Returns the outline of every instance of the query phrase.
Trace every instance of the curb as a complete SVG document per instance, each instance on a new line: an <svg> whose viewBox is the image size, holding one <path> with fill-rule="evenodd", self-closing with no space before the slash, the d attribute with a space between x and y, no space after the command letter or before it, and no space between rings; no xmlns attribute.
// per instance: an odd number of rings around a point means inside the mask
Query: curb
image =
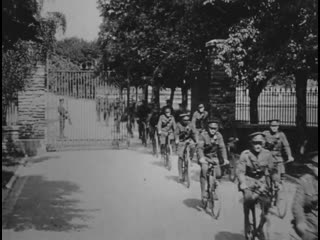
<svg viewBox="0 0 320 240"><path fill-rule="evenodd" d="M26 165L28 161L29 157L27 155L19 161L19 165L17 169L14 171L13 175L10 179L9 182L5 185L5 189L8 190L3 194L2 199L2 204L9 194L13 187L16 181L21 175L21 173L23 169Z"/></svg>

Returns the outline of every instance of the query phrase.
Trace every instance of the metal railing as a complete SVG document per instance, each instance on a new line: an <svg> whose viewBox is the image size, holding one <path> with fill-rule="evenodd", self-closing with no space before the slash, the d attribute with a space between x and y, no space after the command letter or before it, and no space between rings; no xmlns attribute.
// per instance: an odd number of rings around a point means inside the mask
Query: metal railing
<svg viewBox="0 0 320 240"><path fill-rule="evenodd" d="M283 88L271 87L263 90L258 99L258 104L259 124L266 124L269 119L276 118L280 119L283 125L288 125L288 126L296 124L296 107L297 103L296 98L296 90L293 88ZM236 87L236 121L250 122L250 103L249 90L244 87ZM311 87L313 88L308 88L306 93L307 99L307 126L313 127L314 126L318 126L318 87Z"/></svg>

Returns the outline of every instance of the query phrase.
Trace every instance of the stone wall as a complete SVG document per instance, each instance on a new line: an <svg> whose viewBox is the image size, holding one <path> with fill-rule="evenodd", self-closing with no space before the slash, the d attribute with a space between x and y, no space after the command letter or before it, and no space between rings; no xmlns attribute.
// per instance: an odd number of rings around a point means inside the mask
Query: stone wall
<svg viewBox="0 0 320 240"><path fill-rule="evenodd" d="M46 89L45 85L46 75L46 69L44 64L38 64L35 68L31 75L27 79L27 84L24 91L18 93L18 125L22 127L20 127L20 139L45 139L45 130L46 96Z"/></svg>

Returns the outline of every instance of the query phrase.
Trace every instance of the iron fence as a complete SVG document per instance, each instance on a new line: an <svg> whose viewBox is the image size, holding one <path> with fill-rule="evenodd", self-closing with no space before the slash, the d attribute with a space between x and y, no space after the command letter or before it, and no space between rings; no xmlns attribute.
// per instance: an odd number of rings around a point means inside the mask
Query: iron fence
<svg viewBox="0 0 320 240"><path fill-rule="evenodd" d="M293 88L284 88L270 87L263 90L258 99L258 108L259 124L266 124L269 119L276 118L280 119L283 125L291 126L296 124L296 110L297 112L296 104L297 106L296 97L296 90ZM249 90L244 87L236 87L236 121L250 122L250 103ZM314 87L312 88L308 88L306 93L307 97L307 126L313 127L314 126L318 126L318 87Z"/></svg>

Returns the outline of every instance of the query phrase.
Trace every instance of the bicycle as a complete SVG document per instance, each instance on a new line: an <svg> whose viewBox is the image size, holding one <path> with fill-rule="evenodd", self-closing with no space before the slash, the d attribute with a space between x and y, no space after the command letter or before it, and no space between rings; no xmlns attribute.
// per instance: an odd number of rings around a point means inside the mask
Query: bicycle
<svg viewBox="0 0 320 240"><path fill-rule="evenodd" d="M264 218L266 214L265 202L260 200L263 198L268 198L271 204L269 210L274 204L277 196L277 192L278 188L274 187L276 186L274 182L269 175L264 177L266 181L262 184L258 183L252 187L251 186L251 191L256 194L260 196L254 201L252 206L245 208L245 232L245 236L247 240L265 239L265 237L261 238L260 234L268 236L268 230L266 229L263 230L263 225L266 223L261 223L261 219L258 227L257 228L256 213L256 208L258 204L261 209L261 216ZM250 221L250 212L251 214L252 221Z"/></svg>
<svg viewBox="0 0 320 240"><path fill-rule="evenodd" d="M171 161L171 157L173 152L171 143L169 137L170 137L170 133L169 132L166 136L165 143L165 151L163 156L162 156L164 160L164 164L166 168L170 171L171 171L172 164Z"/></svg>
<svg viewBox="0 0 320 240"><path fill-rule="evenodd" d="M159 137L157 132L157 128L155 127L151 129L150 130L150 136L149 136L152 142L153 154L157 158L159 158Z"/></svg>
<svg viewBox="0 0 320 240"><path fill-rule="evenodd" d="M249 207L244 207L245 221L245 238L248 240L253 240L260 239L259 233L259 227L257 226L256 215L256 211L257 205L259 205L263 215L264 207L263 202L262 202L257 199L256 201L252 203L253 205ZM255 185L252 189L251 187L252 192L256 194L267 194L267 192L266 187L258 186L260 185ZM251 217L252 219L250 221L250 214L251 212ZM259 225L259 226L261 226L261 219ZM260 227L260 231L262 228Z"/></svg>
<svg viewBox="0 0 320 240"><path fill-rule="evenodd" d="M218 219L220 215L221 211L221 196L218 185L218 182L215 175L215 171L218 167L222 167L228 165L226 164L219 165L219 163L215 162L214 163L208 162L209 166L207 174L207 187L208 199L203 207L206 211L210 203L210 207L211 215L214 219Z"/></svg>
<svg viewBox="0 0 320 240"><path fill-rule="evenodd" d="M288 191L286 186L281 179L280 185L279 187L275 186L274 182L272 181L270 181L270 188L272 189L271 196L272 206L276 207L277 211L277 216L282 219L286 216L288 207L288 201L285 196ZM291 162L276 162L275 164L277 165L277 169L279 169L278 165L284 165Z"/></svg>
<svg viewBox="0 0 320 240"><path fill-rule="evenodd" d="M190 188L191 183L190 178L190 168L191 164L190 153L190 141L187 140L185 144L185 148L184 151L182 164L181 168L182 174L182 181L187 183L186 184L187 188Z"/></svg>
<svg viewBox="0 0 320 240"><path fill-rule="evenodd" d="M235 153L236 145L236 143L240 140L237 138L229 138L229 140L227 144L227 151L228 157L230 160L230 164L226 165L223 169L222 167L222 175L228 174L227 175L229 176L229 180L232 182L235 182L236 180L236 165L238 160L240 156L238 156L240 155Z"/></svg>
<svg viewBox="0 0 320 240"><path fill-rule="evenodd" d="M148 130L147 123L145 121L141 121L141 138L142 144L146 147L147 147L148 139Z"/></svg>

